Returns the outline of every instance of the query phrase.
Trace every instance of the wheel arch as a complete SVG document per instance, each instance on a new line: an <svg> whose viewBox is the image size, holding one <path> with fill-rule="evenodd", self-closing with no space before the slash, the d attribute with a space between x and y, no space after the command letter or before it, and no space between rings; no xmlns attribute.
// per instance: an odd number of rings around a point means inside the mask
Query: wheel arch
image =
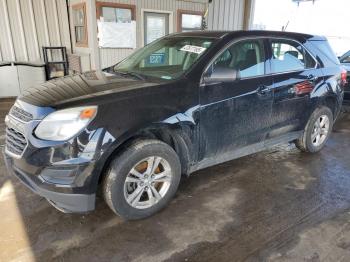
<svg viewBox="0 0 350 262"><path fill-rule="evenodd" d="M191 127L182 126L178 125L162 124L156 124L146 127L147 128L142 128L126 137L123 141L117 144L111 145L111 148L105 157L103 163L101 163L103 166L98 173L98 179L96 179L95 187L96 189L108 170L110 164L115 157L122 152L131 144L139 140L152 139L156 139L165 143L171 147L177 154L179 158L181 165L181 170L182 174L188 175L190 168L191 164L195 161L194 154L194 150L195 144L191 142L190 136L189 132L193 132Z"/></svg>
<svg viewBox="0 0 350 262"><path fill-rule="evenodd" d="M334 95L329 95L323 98L321 105L328 107L331 111L332 111L334 119L336 119L336 117L339 111L339 104L336 96Z"/></svg>

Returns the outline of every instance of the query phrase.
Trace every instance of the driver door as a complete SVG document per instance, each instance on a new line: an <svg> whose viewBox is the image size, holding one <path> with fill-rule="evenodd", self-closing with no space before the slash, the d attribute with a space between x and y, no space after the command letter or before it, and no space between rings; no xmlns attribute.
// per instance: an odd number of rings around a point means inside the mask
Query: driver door
<svg viewBox="0 0 350 262"><path fill-rule="evenodd" d="M265 75L266 59L266 44L264 39L254 39L252 40L244 40L234 43L226 49L222 51L210 65L205 73L200 89L200 155L201 159L218 158L224 154L247 150L253 145L263 145L265 138L269 131L272 111L273 96L271 91L272 85L272 77Z"/></svg>

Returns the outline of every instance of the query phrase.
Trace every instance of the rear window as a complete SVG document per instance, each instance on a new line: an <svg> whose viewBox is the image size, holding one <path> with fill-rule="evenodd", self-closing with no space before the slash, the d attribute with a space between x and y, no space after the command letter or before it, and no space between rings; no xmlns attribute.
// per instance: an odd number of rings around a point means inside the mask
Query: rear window
<svg viewBox="0 0 350 262"><path fill-rule="evenodd" d="M329 44L328 41L311 41L313 45L317 47L327 58L336 64L340 64L338 57L335 54L333 50Z"/></svg>

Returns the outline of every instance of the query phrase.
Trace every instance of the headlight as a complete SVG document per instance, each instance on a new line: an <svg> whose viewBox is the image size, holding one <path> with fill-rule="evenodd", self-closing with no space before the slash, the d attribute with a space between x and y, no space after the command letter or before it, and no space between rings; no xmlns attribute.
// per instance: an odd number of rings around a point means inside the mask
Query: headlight
<svg viewBox="0 0 350 262"><path fill-rule="evenodd" d="M97 111L97 106L90 106L88 107L80 107L62 110L54 112L45 117L35 130L35 135L39 138L44 140L59 141L64 141L68 140L73 137L81 131L93 120L96 115Z"/></svg>

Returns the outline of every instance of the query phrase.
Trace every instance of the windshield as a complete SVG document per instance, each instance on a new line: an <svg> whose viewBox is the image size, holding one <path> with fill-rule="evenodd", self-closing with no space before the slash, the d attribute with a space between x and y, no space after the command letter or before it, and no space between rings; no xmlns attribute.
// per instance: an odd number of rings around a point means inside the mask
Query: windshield
<svg viewBox="0 0 350 262"><path fill-rule="evenodd" d="M164 38L142 48L115 66L113 70L117 73L128 74L132 74L144 77L152 77L170 80L178 78L184 74L198 59L212 43L214 39L206 38L182 37L174 37L170 38Z"/></svg>

